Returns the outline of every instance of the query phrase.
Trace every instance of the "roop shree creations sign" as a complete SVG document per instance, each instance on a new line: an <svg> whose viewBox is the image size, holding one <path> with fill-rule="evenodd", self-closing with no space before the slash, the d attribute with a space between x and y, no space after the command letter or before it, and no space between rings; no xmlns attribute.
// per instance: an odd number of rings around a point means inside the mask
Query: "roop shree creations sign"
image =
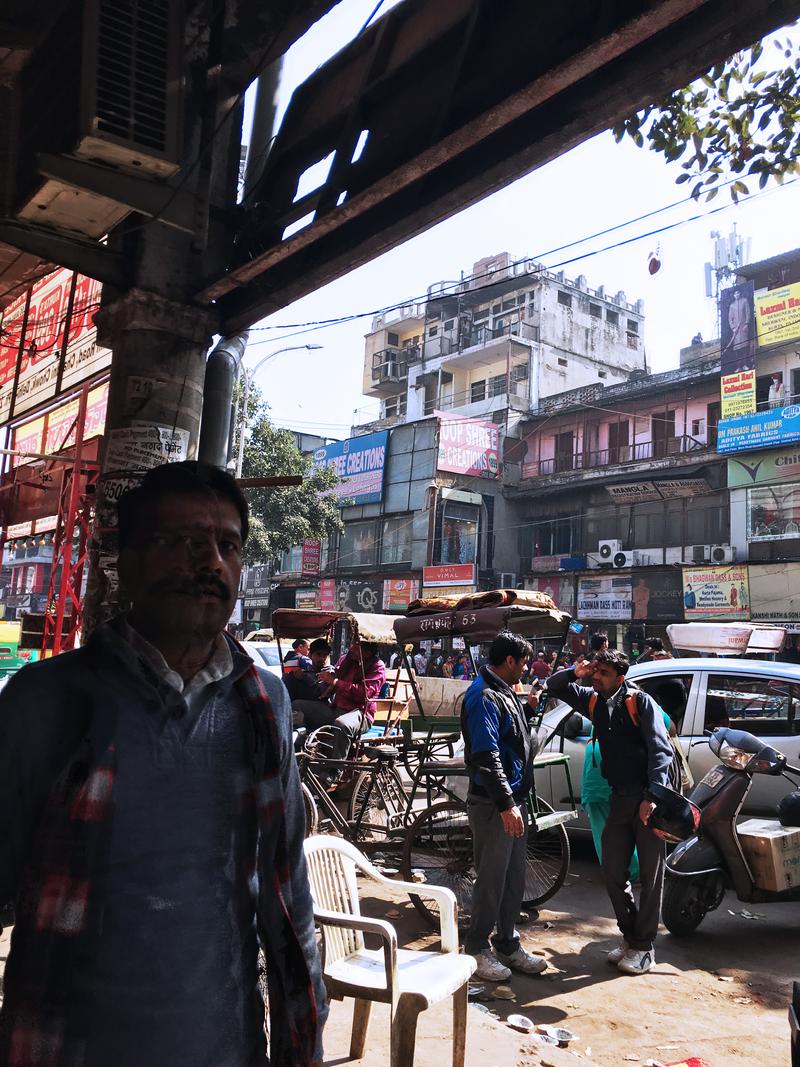
<svg viewBox="0 0 800 1067"><path fill-rule="evenodd" d="M496 480L500 474L499 428L494 422L455 417L436 412L439 419L439 442L437 468L440 472L450 472Z"/></svg>

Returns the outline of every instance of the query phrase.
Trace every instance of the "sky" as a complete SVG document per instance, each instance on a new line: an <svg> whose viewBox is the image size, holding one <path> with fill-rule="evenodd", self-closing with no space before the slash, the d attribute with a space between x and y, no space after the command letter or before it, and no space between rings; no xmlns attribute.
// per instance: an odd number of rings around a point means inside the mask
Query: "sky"
<svg viewBox="0 0 800 1067"><path fill-rule="evenodd" d="M684 199L687 186L674 184L682 168L627 140L618 145L608 132L598 136L364 266L260 321L251 333L245 362L252 367L278 347L311 343L323 346L320 350L287 352L267 361L256 377L256 384L270 405L272 418L278 425L337 438L348 437L350 426L378 417L379 403L361 394L365 333L370 329L370 317L304 332L281 327L372 310L422 295L433 282L457 279L482 257L508 251L515 258L533 258L564 272L569 279L583 273L592 289L604 284L608 292L624 291L629 301L644 300L644 338L649 365L657 373L678 366L679 352L699 330L706 340L716 336L714 303L705 296L704 263L713 258L712 230L727 236L735 225L740 236L751 239L752 263L797 247L800 212L800 183L769 187L759 195L734 205L725 189L708 205L690 200L649 219L559 253L550 251ZM354 36L375 8L375 0L345 0L291 48L284 65L278 116L287 105L292 89ZM607 246L698 215L707 216L613 249ZM654 276L648 272L648 257L659 244L662 267ZM378 18L395 3L384 2ZM249 98L245 126L253 104Z"/></svg>

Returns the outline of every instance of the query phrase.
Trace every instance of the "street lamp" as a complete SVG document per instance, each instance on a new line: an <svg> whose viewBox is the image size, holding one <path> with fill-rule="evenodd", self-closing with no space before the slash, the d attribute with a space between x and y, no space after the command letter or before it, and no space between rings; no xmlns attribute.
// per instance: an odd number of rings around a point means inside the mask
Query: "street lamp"
<svg viewBox="0 0 800 1067"><path fill-rule="evenodd" d="M314 343L284 347L267 354L250 370L242 363L239 364L243 379L243 390L241 410L241 417L239 421L239 437L238 452L235 473L237 479L241 477L242 473L244 446L244 432L246 427L248 398L250 381L263 365L278 355L293 350L317 350L322 349L322 345Z"/></svg>

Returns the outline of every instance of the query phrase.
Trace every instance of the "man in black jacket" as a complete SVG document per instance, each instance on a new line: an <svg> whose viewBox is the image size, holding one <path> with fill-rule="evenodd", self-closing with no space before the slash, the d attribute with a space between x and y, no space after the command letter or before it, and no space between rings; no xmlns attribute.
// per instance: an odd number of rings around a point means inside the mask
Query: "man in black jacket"
<svg viewBox="0 0 800 1067"><path fill-rule="evenodd" d="M655 807L647 792L651 785L667 786L672 753L661 710L652 698L625 681L630 662L618 651L599 651L591 662L578 662L575 667L553 675L547 682L547 694L563 701L593 721L593 733L598 742L602 760L602 772L612 789L610 812L602 837L602 868L623 941L607 958L624 973L634 975L646 973L655 961L653 945L657 933L664 874L665 845L646 825ZM634 849L638 849L641 877L641 890L638 907L627 875Z"/></svg>

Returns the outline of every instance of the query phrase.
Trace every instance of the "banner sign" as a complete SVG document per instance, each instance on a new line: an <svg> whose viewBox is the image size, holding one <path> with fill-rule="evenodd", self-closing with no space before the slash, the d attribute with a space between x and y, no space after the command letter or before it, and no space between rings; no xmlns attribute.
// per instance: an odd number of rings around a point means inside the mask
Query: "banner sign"
<svg viewBox="0 0 800 1067"><path fill-rule="evenodd" d="M382 582L368 582L357 580L340 580L335 582L334 601L332 610L371 613L379 612L382 604ZM319 607L324 607L320 602Z"/></svg>
<svg viewBox="0 0 800 1067"><path fill-rule="evenodd" d="M749 620L750 601L748 568L744 565L682 568L684 614L685 620L724 618L734 620Z"/></svg>
<svg viewBox="0 0 800 1067"><path fill-rule="evenodd" d="M800 440L800 405L794 404L780 409L770 409L746 416L720 421L718 427L717 452L722 453L755 450L789 444Z"/></svg>
<svg viewBox="0 0 800 1067"><path fill-rule="evenodd" d="M304 539L302 543L302 553L301 572L305 575L318 575L320 572L321 558L321 541L314 539Z"/></svg>
<svg viewBox="0 0 800 1067"><path fill-rule="evenodd" d="M632 597L631 576L624 576L605 576L597 578L582 578L578 579L577 615L580 620L602 620L606 621L631 619Z"/></svg>
<svg viewBox="0 0 800 1067"><path fill-rule="evenodd" d="M60 269L37 281L28 292L17 298L4 312L0 326L0 424L34 409L89 380L110 366L111 351L97 346L94 316L100 305L101 287L99 283L65 269Z"/></svg>
<svg viewBox="0 0 800 1067"><path fill-rule="evenodd" d="M317 590L313 588L299 588L295 590L295 609L317 609Z"/></svg>
<svg viewBox="0 0 800 1067"><path fill-rule="evenodd" d="M617 485L606 485L606 491L613 500L620 503L631 502L635 503L656 501L661 499L660 495L652 481L642 481L635 483L628 483Z"/></svg>
<svg viewBox="0 0 800 1067"><path fill-rule="evenodd" d="M425 588L464 585L471 586L475 584L475 563L459 564L424 567L422 583Z"/></svg>
<svg viewBox="0 0 800 1067"><path fill-rule="evenodd" d="M388 579L383 581L383 612L404 612L412 601L418 598L420 585L419 581L415 579Z"/></svg>
<svg viewBox="0 0 800 1067"><path fill-rule="evenodd" d="M794 631L800 630L800 563L783 563L749 566L749 571L751 596L750 617L752 622L783 625Z"/></svg>
<svg viewBox="0 0 800 1067"><path fill-rule="evenodd" d="M738 459L728 459L727 464L727 479L729 488L746 487L759 484L768 484L781 481L800 481L800 449L782 450L760 453L757 457Z"/></svg>
<svg viewBox="0 0 800 1067"><path fill-rule="evenodd" d="M721 418L726 419L756 413L756 370L748 370L721 377Z"/></svg>
<svg viewBox="0 0 800 1067"><path fill-rule="evenodd" d="M315 450L312 457L312 468L332 467L341 480L331 491L341 506L381 502L383 492L383 485L388 437L388 430L336 442Z"/></svg>
<svg viewBox="0 0 800 1067"><path fill-rule="evenodd" d="M719 304L721 343L721 375L726 376L752 369L755 365L756 335L754 326L753 299L754 286L751 280L720 291L719 296Z"/></svg>
<svg viewBox="0 0 800 1067"><path fill-rule="evenodd" d="M491 421L455 417L436 411L439 422L439 440L437 468L441 472L449 472L496 480L500 475L499 425Z"/></svg>
<svg viewBox="0 0 800 1067"><path fill-rule="evenodd" d="M650 502L665 499L685 498L697 495L704 495L710 492L710 486L706 479L700 478L674 478L661 480L656 482L648 481L618 485L606 486L606 490L613 499L620 503Z"/></svg>
<svg viewBox="0 0 800 1067"><path fill-rule="evenodd" d="M762 291L755 295L755 307L758 343L760 347L794 340L800 338L800 283L796 283L776 289Z"/></svg>
<svg viewBox="0 0 800 1067"><path fill-rule="evenodd" d="M50 455L75 445L80 399L76 398L54 409L46 415L15 427L12 434L12 448L21 452L30 452ZM83 441L102 435L105 425L109 383L105 382L88 392L83 435ZM11 456L11 466L25 462L25 457Z"/></svg>
<svg viewBox="0 0 800 1067"><path fill-rule="evenodd" d="M335 579L322 579L319 583L317 598L317 607L321 610L336 610L336 583Z"/></svg>
<svg viewBox="0 0 800 1067"><path fill-rule="evenodd" d="M657 622L678 622L683 619L682 584L680 575L677 570L661 571L649 569L635 573L632 580L632 619L636 621Z"/></svg>

